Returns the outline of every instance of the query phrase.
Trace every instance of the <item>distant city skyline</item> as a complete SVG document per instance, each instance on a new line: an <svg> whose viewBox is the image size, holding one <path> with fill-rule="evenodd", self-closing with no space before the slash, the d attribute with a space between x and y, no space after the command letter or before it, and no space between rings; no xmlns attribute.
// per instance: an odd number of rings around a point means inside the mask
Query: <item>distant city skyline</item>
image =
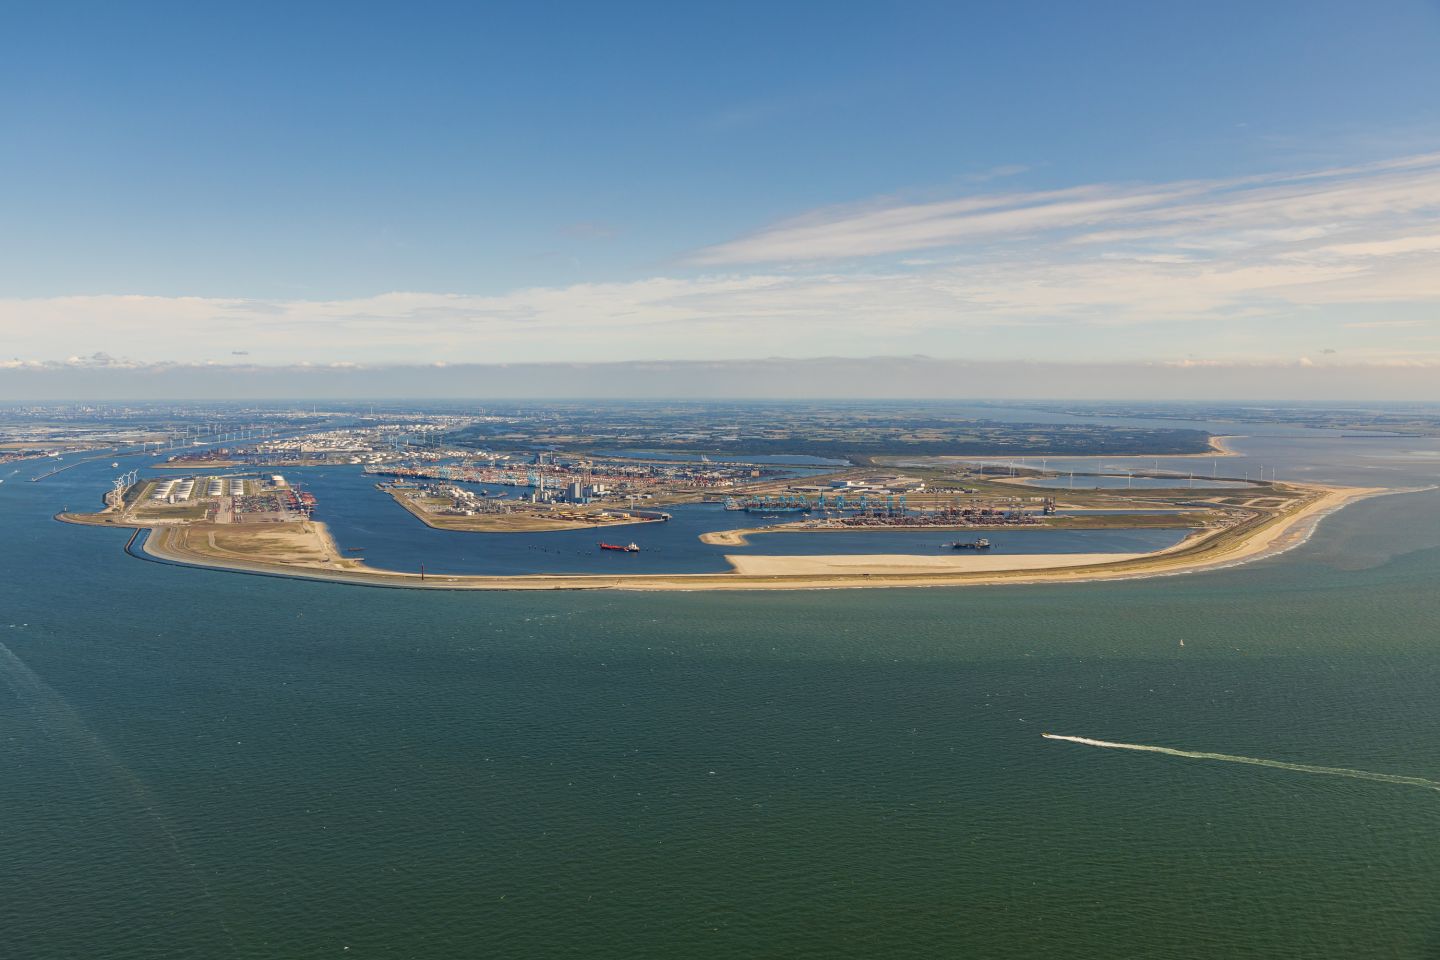
<svg viewBox="0 0 1440 960"><path fill-rule="evenodd" d="M902 3L866 9L817 4L475 6L427 3L401 17L384 5L297 8L259 2L241 12L155 5L38 5L9 13L0 48L0 114L9 142L0 153L0 394L85 392L108 382L136 397L225 366L224 383L309 389L315 368L366 369L382 393L418 383L437 365L594 364L731 362L738 395L752 395L776 370L772 357L861 361L882 384L913 355L1034 380L1007 395L1095 395L1080 370L1210 370L1156 381L1158 391L1243 389L1245 395L1439 397L1440 306L1440 5L1413 0L1369 9L1346 3L1152 5ZM828 376L792 383L834 391Z"/></svg>

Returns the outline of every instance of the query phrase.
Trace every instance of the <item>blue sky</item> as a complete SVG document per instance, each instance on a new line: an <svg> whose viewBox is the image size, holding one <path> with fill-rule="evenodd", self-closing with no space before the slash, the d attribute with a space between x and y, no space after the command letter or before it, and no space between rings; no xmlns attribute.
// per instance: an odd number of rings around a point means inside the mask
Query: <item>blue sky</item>
<svg viewBox="0 0 1440 960"><path fill-rule="evenodd" d="M103 356L128 362L399 363L905 354L1000 360L1414 363L1440 359L1440 226L1440 5L1397 3L964 3L10 4L0 14L0 322L9 364Z"/></svg>

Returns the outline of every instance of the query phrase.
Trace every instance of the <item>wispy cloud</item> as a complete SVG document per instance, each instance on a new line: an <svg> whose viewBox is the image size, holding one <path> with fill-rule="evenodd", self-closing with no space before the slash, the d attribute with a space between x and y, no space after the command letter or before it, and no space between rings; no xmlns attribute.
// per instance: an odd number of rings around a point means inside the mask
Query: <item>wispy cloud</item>
<svg viewBox="0 0 1440 960"><path fill-rule="evenodd" d="M711 266L774 262L801 262L859 258L956 245L982 238L1105 224L1186 196L1183 191L1145 189L1125 190L1101 187L1080 187L1042 192L987 195L940 202L842 210L824 210L790 220L745 238L701 250L689 259L694 265Z"/></svg>
<svg viewBox="0 0 1440 960"><path fill-rule="evenodd" d="M768 227L750 235L698 251L690 261L703 266L851 259L1048 234L1051 241L1098 244L1134 241L1226 239L1246 245L1255 240L1292 238L1305 239L1373 230L1392 231L1398 221L1431 216L1440 208L1440 154L1426 154L1367 165L1252 177L1146 185L1095 184L1048 191L983 194L938 202L881 205L822 210Z"/></svg>

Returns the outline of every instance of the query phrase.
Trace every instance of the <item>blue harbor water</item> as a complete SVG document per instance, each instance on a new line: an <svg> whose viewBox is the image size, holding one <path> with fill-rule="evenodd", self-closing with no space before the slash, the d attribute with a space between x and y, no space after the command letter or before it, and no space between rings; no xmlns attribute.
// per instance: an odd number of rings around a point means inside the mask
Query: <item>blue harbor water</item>
<svg viewBox="0 0 1440 960"><path fill-rule="evenodd" d="M0 851L0 956L37 960L197 957L992 958L1432 958L1440 951L1440 793L1427 787L1045 741L1042 732L1440 781L1440 494L1433 489L1363 501L1326 520L1308 543L1280 557L1212 573L1103 584L779 593L423 593L264 578L141 562L122 553L127 532L56 524L55 510L94 505L111 474L107 460L28 484L46 465L27 464L0 486ZM1436 484L1440 447L1435 440L1274 440L1235 442L1288 477L1416 489ZM373 560L384 542L375 517L327 517L325 483L349 483L339 471L315 482L324 518L362 533Z"/></svg>
<svg viewBox="0 0 1440 960"><path fill-rule="evenodd" d="M423 563L427 572L450 574L629 573L713 573L729 571L726 554L804 555L813 554L936 554L957 537L956 530L788 532L753 536L746 547L701 544L699 534L715 530L762 528L796 521L797 514L761 515L724 509L722 504L698 504L667 507L669 521L565 531L482 534L434 529L403 509L356 468L302 468L287 470L287 476L318 496L317 518L324 520L343 551L363 557L369 566L414 572ZM1182 529L1068 531L1019 528L985 532L997 551L1016 553L1075 553L1148 552L1177 543L1187 532ZM623 545L633 542L642 549L633 555L598 549L601 541ZM474 484L494 494L515 496L516 488Z"/></svg>

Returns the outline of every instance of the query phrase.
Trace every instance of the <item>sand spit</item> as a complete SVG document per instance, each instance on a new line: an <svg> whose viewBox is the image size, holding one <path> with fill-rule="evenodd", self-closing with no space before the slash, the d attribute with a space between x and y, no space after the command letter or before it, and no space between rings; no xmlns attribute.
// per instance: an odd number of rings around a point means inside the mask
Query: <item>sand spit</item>
<svg viewBox="0 0 1440 960"><path fill-rule="evenodd" d="M1097 554L937 556L854 555L794 557L730 556L734 571L720 574L451 576L375 569L341 552L323 523L315 521L250 529L237 525L196 524L153 527L139 549L152 558L172 563L255 574L389 588L468 590L770 590L983 585L1132 579L1222 568L1277 554L1305 541L1323 517L1358 499L1395 491L1378 488L1346 488L1285 484L1309 495L1286 508L1222 530L1199 531L1169 549L1147 554ZM97 517L61 515L58 519L109 526Z"/></svg>

